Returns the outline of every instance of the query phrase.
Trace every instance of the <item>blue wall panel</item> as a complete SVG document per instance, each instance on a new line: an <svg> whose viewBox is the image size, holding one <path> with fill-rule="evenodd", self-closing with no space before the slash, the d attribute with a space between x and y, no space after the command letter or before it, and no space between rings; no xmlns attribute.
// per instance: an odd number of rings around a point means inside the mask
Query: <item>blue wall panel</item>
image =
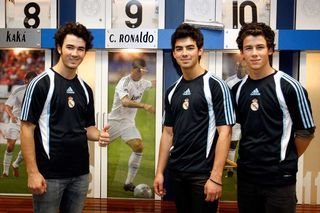
<svg viewBox="0 0 320 213"><path fill-rule="evenodd" d="M297 0L277 0L277 22L276 27L278 30L287 29L294 29L295 27L295 1ZM297 60L296 55L297 57L297 53L293 51L280 51L279 56L279 69L284 71L288 74L293 76L297 76L298 70L298 68L294 62L294 60ZM286 39L284 40L282 37L281 42L279 38L279 50L281 50L282 44Z"/></svg>
<svg viewBox="0 0 320 213"><path fill-rule="evenodd" d="M279 29L294 29L295 25L295 1L297 0L277 0L277 13L276 11L277 17L277 21L276 28Z"/></svg>
<svg viewBox="0 0 320 213"><path fill-rule="evenodd" d="M165 28L168 29L174 29L184 21L184 8L185 0L166 0L165 3Z"/></svg>
<svg viewBox="0 0 320 213"><path fill-rule="evenodd" d="M280 50L320 50L320 30L279 30L279 45L278 45Z"/></svg>
<svg viewBox="0 0 320 213"><path fill-rule="evenodd" d="M278 33L279 37L278 46L278 50L296 51L313 50L320 50L320 30L279 30ZM200 29L203 33L204 37L204 50L224 50L224 31L220 31L212 30ZM171 49L171 36L175 29L158 29L158 49ZM54 44L53 37L56 29L41 29L41 48L54 48ZM106 48L105 41L105 29L90 29L94 37L94 48Z"/></svg>
<svg viewBox="0 0 320 213"><path fill-rule="evenodd" d="M58 26L62 25L67 22L74 21L76 21L76 0L59 0L58 15Z"/></svg>
<svg viewBox="0 0 320 213"><path fill-rule="evenodd" d="M41 48L47 48L45 49L55 48L54 37L54 35L56 31L56 29L41 29ZM103 29L88 29L91 31L94 38L93 43L93 48L99 49L100 48L105 48L105 30Z"/></svg>
<svg viewBox="0 0 320 213"><path fill-rule="evenodd" d="M56 29L41 29L41 48L47 48L45 49L55 48L54 35L56 31Z"/></svg>
<svg viewBox="0 0 320 213"><path fill-rule="evenodd" d="M202 34L203 32L204 38L204 49L207 50L211 49L214 50L220 50L224 48L224 32L219 30L209 30L201 29ZM161 49L171 49L171 35L174 33L175 29L169 29L161 30L162 29L158 30L158 48Z"/></svg>

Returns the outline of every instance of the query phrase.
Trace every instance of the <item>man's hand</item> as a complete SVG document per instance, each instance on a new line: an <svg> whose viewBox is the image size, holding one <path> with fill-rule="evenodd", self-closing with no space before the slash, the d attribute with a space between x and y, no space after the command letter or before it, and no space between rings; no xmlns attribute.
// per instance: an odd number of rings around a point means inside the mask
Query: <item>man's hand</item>
<svg viewBox="0 0 320 213"><path fill-rule="evenodd" d="M143 106L144 110L145 110L151 113L155 113L155 109L152 105L148 104L144 104Z"/></svg>
<svg viewBox="0 0 320 213"><path fill-rule="evenodd" d="M47 186L46 182L44 178L41 174L40 172L35 172L37 173L28 174L28 187L31 193L34 194L38 195L42 194L46 192Z"/></svg>
<svg viewBox="0 0 320 213"><path fill-rule="evenodd" d="M205 200L211 202L212 202L221 198L222 192L222 184L220 184L217 182L213 182L212 180L208 179L204 187L204 193L206 196Z"/></svg>
<svg viewBox="0 0 320 213"><path fill-rule="evenodd" d="M166 194L166 192L164 188L163 187L164 179L163 175L158 174L157 176L156 174L156 178L155 176L153 187L154 185L154 192L158 195L162 197Z"/></svg>
<svg viewBox="0 0 320 213"><path fill-rule="evenodd" d="M108 130L110 127L110 125L106 125L100 132L99 137L99 142L100 146L107 146L110 142L110 136L108 132Z"/></svg>

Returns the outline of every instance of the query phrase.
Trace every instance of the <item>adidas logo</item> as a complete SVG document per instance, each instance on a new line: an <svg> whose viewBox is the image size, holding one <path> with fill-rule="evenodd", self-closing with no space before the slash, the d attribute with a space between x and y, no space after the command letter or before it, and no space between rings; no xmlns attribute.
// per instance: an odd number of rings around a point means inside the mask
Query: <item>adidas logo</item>
<svg viewBox="0 0 320 213"><path fill-rule="evenodd" d="M250 95L253 96L260 96L261 95L258 89L257 88L253 90Z"/></svg>
<svg viewBox="0 0 320 213"><path fill-rule="evenodd" d="M75 94L75 93L71 87L68 87L68 89L66 91L67 94Z"/></svg>
<svg viewBox="0 0 320 213"><path fill-rule="evenodd" d="M183 96L190 96L191 94L191 92L189 88L183 92Z"/></svg>

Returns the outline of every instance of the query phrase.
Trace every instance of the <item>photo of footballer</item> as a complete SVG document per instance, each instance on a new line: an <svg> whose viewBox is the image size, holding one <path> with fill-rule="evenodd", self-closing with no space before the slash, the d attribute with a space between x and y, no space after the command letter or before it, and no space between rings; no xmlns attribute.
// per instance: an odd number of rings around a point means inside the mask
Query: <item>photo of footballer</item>
<svg viewBox="0 0 320 213"><path fill-rule="evenodd" d="M121 194L131 197L136 186L142 182L151 185L152 177L148 177L148 174L152 174L152 171L145 174L144 181L136 180L136 176L140 173L141 169L145 169L143 165L143 159L150 160L149 165L154 165L154 161L149 154L154 155L154 128L150 128L149 121L154 121L155 117L155 103L154 99L155 75L155 54L151 53L134 53L116 52L109 54L109 90L108 97L110 106L108 116L108 123L110 126L110 138L112 142L108 147L108 160L109 164L108 171L108 192L109 196L114 185L113 181L117 181L119 185L116 190L121 193L115 196L122 196ZM123 166L115 165L116 155L121 153L121 160L124 164ZM126 145L120 152L112 151L121 145ZM121 177L116 176L121 171ZM119 143L113 143L118 140L122 141ZM118 167L113 171L114 166Z"/></svg>

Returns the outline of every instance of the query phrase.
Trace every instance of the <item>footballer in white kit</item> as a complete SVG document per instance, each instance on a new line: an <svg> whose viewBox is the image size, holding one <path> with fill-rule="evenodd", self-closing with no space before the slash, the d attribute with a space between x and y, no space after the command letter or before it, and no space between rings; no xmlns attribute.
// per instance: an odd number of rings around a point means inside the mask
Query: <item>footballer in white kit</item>
<svg viewBox="0 0 320 213"><path fill-rule="evenodd" d="M130 74L121 78L116 87L113 102L112 109L108 116L108 121L111 127L110 126L109 132L111 141L113 141L119 137L127 144L129 145L132 150L128 163L128 173L125 181L124 188L125 191L134 191L135 185L133 184L133 180L138 172L143 154L143 143L141 135L135 124L135 118L138 108L143 109L154 114L155 110L152 105L140 102L145 90L151 88L153 85L151 81L142 78L142 77L146 71L146 63L144 59L135 59L132 64L132 69Z"/></svg>
<svg viewBox="0 0 320 213"><path fill-rule="evenodd" d="M9 123L7 123L6 128L4 134L7 141L7 145L6 149L4 153L3 167L3 171L2 176L7 178L9 175L9 170L13 156L13 152L15 145L16 141L19 137L20 133L20 119L19 119L21 112L21 108L22 102L27 85L37 74L34 72L28 72L25 76L25 85L16 87L14 88L9 97L5 103L5 110L8 115L9 119ZM13 171L13 175L17 177L19 176L19 172L18 168L20 163L23 159L22 155L20 150L16 159L12 165Z"/></svg>

